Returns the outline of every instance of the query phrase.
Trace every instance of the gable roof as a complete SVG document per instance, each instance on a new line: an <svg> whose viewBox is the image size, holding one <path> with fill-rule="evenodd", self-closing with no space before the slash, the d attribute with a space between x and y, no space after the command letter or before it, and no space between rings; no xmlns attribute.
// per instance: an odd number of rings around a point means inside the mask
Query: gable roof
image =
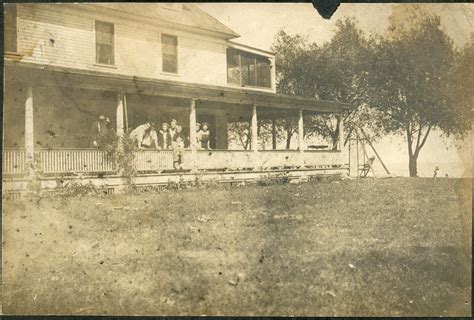
<svg viewBox="0 0 474 320"><path fill-rule="evenodd" d="M226 39L230 39L239 37L241 36L204 11L192 4L188 3L103 3L95 3L93 5L120 11L130 14L142 16L158 20L169 23L176 24L190 28L199 29L206 31L210 31L222 34Z"/></svg>

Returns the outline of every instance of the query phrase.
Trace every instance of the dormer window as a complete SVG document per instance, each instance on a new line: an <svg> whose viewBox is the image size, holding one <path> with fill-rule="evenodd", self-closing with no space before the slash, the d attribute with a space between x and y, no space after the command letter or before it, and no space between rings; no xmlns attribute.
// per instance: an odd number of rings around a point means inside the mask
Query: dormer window
<svg viewBox="0 0 474 320"><path fill-rule="evenodd" d="M162 71L168 73L178 73L178 57L177 53L178 49L178 41L177 37L172 35L162 34L161 38L162 48Z"/></svg>
<svg viewBox="0 0 474 320"><path fill-rule="evenodd" d="M269 58L255 54L232 48L227 48L227 73L228 83L243 86L243 87L247 86L271 88L271 63Z"/></svg>
<svg viewBox="0 0 474 320"><path fill-rule="evenodd" d="M114 60L114 24L106 22L100 21L95 21L96 48L96 63L101 64L110 65L114 65L115 61Z"/></svg>

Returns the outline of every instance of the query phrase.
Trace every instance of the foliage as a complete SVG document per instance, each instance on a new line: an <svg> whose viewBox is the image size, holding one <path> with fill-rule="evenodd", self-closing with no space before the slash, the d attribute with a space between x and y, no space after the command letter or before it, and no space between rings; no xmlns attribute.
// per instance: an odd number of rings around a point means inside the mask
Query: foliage
<svg viewBox="0 0 474 320"><path fill-rule="evenodd" d="M455 72L456 56L452 41L442 29L440 25L440 17L432 15L413 13L410 21L391 26L389 36L381 39L374 47L370 72L368 77L370 92L368 99L370 108L375 111L372 116L372 126L384 134L405 134L408 143L410 176L417 176L417 159L421 150L425 144L430 133L434 129L438 129L447 134L457 134L462 135L470 126L470 114L468 99L460 104L454 96L455 87L461 88L464 86L453 83L452 79L458 77L463 78L462 73Z"/></svg>
<svg viewBox="0 0 474 320"><path fill-rule="evenodd" d="M272 174L268 174L261 177L257 180L257 185L260 186L269 186L277 184L284 184L289 182L289 177L287 172L282 172L284 173Z"/></svg>
<svg viewBox="0 0 474 320"><path fill-rule="evenodd" d="M106 136L102 137L101 143L102 147L106 150L108 154L113 160L116 165L119 172L122 175L129 185L133 184L133 180L137 173L136 168L134 162L135 157L135 153L138 149L136 143L129 135L129 133L125 132L122 137L118 136L113 133Z"/></svg>
<svg viewBox="0 0 474 320"><path fill-rule="evenodd" d="M364 98L367 93L367 85L366 76L368 67L366 58L370 49L371 41L367 39L357 25L357 21L353 19L337 20L336 25L337 29L331 41L321 46L310 42L300 35L291 36L282 30L277 34L272 48L276 55L277 89L279 93L352 104L357 107L345 113L343 117L347 131L347 138L351 135L355 127L364 125L368 109L363 107ZM339 140L339 128L340 118L335 115L308 116L305 120L305 136L320 136L332 143L333 148L336 148ZM295 128L296 124L294 122L286 125L287 136L296 133L296 128L291 131L290 127ZM287 146L289 149L289 143L287 139Z"/></svg>

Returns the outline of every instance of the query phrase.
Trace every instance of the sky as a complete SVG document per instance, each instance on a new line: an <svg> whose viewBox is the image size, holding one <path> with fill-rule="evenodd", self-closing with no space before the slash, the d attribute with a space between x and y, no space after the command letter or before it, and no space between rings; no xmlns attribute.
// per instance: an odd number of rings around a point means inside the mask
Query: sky
<svg viewBox="0 0 474 320"><path fill-rule="evenodd" d="M394 11L403 13L405 9L399 4L354 4L342 3L330 20L323 19L310 3L199 3L198 6L242 36L233 41L265 50L270 50L275 34L282 28L289 34L301 34L307 36L309 40L321 44L330 40L335 30L335 22L339 19L352 16L358 20L360 28L368 34L375 35L383 35L387 29L390 15ZM426 144L420 153L419 166L420 175L430 176L437 165L440 169L440 173L452 176L472 175L472 131L468 138L460 142L446 137L440 138L441 133L434 131L430 136ZM474 30L474 4L421 4L424 10L440 15L442 27L453 40L456 46L463 46L469 41L470 35ZM408 165L407 144L402 137L385 137L374 146L389 169L399 175L408 175Z"/></svg>

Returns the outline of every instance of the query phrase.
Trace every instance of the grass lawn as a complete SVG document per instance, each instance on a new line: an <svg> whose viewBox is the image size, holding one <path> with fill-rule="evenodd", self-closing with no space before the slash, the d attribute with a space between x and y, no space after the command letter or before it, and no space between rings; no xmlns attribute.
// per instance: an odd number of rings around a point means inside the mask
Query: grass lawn
<svg viewBox="0 0 474 320"><path fill-rule="evenodd" d="M105 198L87 197L44 199L37 203L25 201L4 203L3 233L3 312L7 314L49 314L178 315L238 315L397 316L467 316L471 311L471 180L449 179L394 178L374 180L313 182L297 185L256 186L110 196Z"/></svg>

